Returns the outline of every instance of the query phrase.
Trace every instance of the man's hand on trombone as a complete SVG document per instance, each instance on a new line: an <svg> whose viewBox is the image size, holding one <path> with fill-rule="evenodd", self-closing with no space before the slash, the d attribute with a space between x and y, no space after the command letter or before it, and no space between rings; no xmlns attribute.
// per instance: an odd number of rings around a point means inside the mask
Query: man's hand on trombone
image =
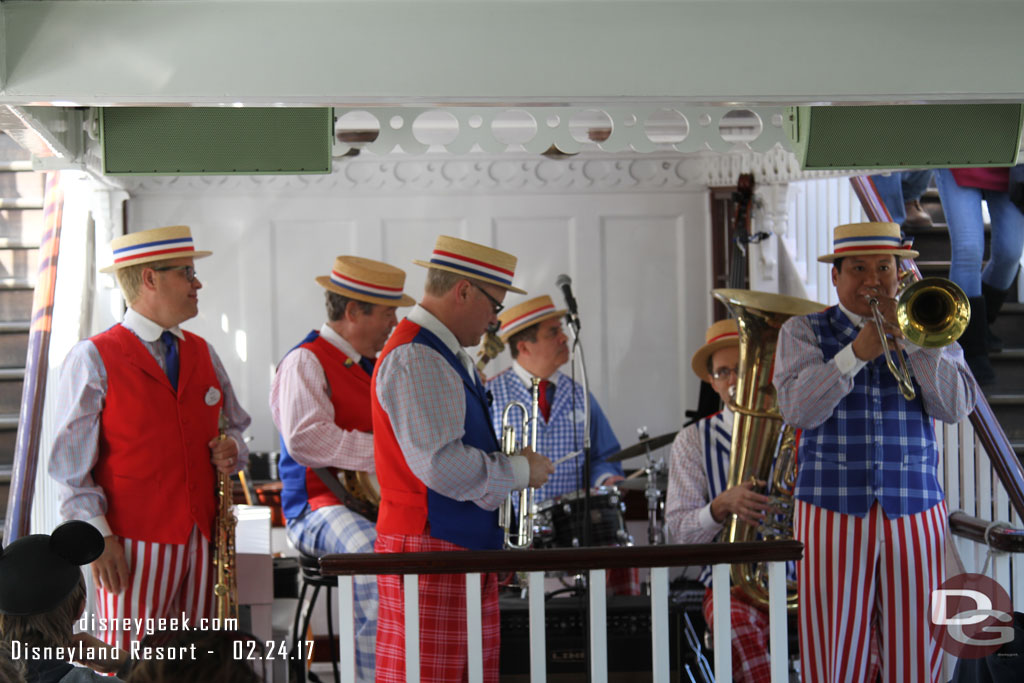
<svg viewBox="0 0 1024 683"><path fill-rule="evenodd" d="M877 302L877 307L873 306L883 321L883 327L882 331L886 339L888 350L897 350L898 346L895 340L903 338L903 334L898 325L896 315L897 299L883 294L876 288L866 288L864 294L865 298ZM859 332L852 345L854 353L858 358L864 361L870 361L881 356L883 351L882 338L878 331L876 319L868 317Z"/></svg>

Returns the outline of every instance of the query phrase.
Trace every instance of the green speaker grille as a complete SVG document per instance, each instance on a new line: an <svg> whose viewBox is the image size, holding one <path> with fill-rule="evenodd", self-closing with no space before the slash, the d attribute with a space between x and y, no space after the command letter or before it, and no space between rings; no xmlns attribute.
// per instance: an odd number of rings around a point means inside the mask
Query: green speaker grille
<svg viewBox="0 0 1024 683"><path fill-rule="evenodd" d="M1015 163L1019 148L1022 119L1022 106L1018 104L958 104L942 105L838 106L800 108L796 147L807 149L803 162L804 169L834 169L981 166L1009 166Z"/></svg>
<svg viewBox="0 0 1024 683"><path fill-rule="evenodd" d="M288 174L330 173L333 138L333 114L331 108L227 108L118 107L102 109L100 123L104 173L114 175Z"/></svg>

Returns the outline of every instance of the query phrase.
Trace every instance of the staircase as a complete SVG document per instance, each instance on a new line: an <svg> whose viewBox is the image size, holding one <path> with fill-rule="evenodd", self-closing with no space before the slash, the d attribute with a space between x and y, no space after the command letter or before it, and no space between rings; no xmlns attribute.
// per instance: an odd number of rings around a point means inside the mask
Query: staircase
<svg viewBox="0 0 1024 683"><path fill-rule="evenodd" d="M995 383L983 389L995 415L1012 443L1019 458L1024 458L1024 304L1017 297L1019 274L1010 289L1010 295L993 327L995 334L1004 340L1005 348L1003 352L989 355L997 376ZM932 186L921 199L922 206L932 216L934 227L924 229L905 228L905 232L915 238L913 247L921 253L916 260L923 276L948 277L951 257L947 226L937 190ZM989 248L989 230L986 225L986 256Z"/></svg>
<svg viewBox="0 0 1024 683"><path fill-rule="evenodd" d="M45 176L32 170L29 153L4 134L0 133L0 526L6 511L11 477L27 351L33 293L38 267L38 249L44 228L43 207Z"/></svg>

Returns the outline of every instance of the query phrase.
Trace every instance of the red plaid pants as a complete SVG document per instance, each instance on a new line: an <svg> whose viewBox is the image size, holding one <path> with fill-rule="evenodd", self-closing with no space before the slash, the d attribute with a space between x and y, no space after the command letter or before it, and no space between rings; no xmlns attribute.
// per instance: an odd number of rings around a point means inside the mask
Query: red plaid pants
<svg viewBox="0 0 1024 683"><path fill-rule="evenodd" d="M766 613L732 593L731 598L732 647L732 667L734 679L743 683L769 683L771 676L769 652L769 621ZM712 592L710 588L706 590L703 605L703 614L709 630L713 629L713 607ZM715 648L723 646L716 642Z"/></svg>
<svg viewBox="0 0 1024 683"><path fill-rule="evenodd" d="M462 682L468 679L468 648L467 644L465 574L425 574L418 577L420 673L422 683L439 682ZM378 577L379 602L376 659L376 681L380 683L405 682L404 582L402 576L382 575ZM497 580L496 574L485 574L481 576L483 670L485 683L497 683L499 674L500 632ZM425 535L408 535L389 534L377 536L375 552L421 552L464 551L463 547ZM457 569L458 559L453 556L452 567Z"/></svg>

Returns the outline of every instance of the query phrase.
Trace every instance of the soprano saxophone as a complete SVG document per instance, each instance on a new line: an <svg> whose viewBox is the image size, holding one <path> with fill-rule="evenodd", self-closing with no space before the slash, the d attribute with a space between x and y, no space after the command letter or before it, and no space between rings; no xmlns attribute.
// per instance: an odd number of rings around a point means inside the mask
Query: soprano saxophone
<svg viewBox="0 0 1024 683"><path fill-rule="evenodd" d="M216 581L214 587L215 611L216 617L221 620L238 618L238 610L236 568L235 535L236 519L233 508L233 486L231 475L217 470L218 482L218 512L216 522L216 542L214 564L216 575ZM219 440L227 439L226 430L227 422L222 412L219 417Z"/></svg>

